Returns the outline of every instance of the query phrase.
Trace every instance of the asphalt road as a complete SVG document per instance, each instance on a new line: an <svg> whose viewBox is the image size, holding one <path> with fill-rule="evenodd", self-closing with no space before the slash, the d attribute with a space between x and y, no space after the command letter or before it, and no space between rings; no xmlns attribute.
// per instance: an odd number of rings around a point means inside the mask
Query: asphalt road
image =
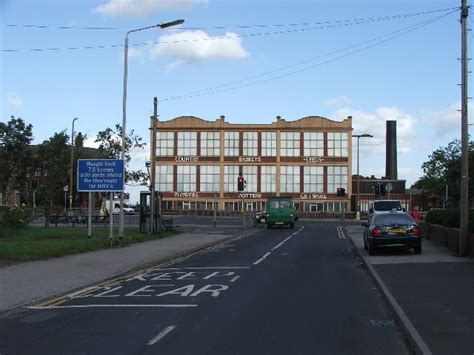
<svg viewBox="0 0 474 355"><path fill-rule="evenodd" d="M57 303L52 309L32 310L0 320L0 354L280 354L403 354L409 351L378 290L352 250L352 245L341 232L338 221L311 222L301 221L292 229L285 228L268 230L210 249L175 263L145 270L113 285L101 285L85 290L70 301Z"/></svg>

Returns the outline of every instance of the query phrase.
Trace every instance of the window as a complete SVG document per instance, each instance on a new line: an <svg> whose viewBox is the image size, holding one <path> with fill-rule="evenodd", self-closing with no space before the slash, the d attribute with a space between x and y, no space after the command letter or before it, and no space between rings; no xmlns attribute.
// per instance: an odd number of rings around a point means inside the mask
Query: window
<svg viewBox="0 0 474 355"><path fill-rule="evenodd" d="M178 155L183 156L196 156L197 154L197 132L178 132Z"/></svg>
<svg viewBox="0 0 474 355"><path fill-rule="evenodd" d="M224 137L224 155L227 156L238 156L239 154L239 132L225 132Z"/></svg>
<svg viewBox="0 0 474 355"><path fill-rule="evenodd" d="M324 156L324 134L321 132L304 132L304 156L319 157Z"/></svg>
<svg viewBox="0 0 474 355"><path fill-rule="evenodd" d="M347 211L347 204L344 202L326 202L328 203L324 203L324 210L327 212L343 212Z"/></svg>
<svg viewBox="0 0 474 355"><path fill-rule="evenodd" d="M177 166L177 192L196 192L196 166L182 165Z"/></svg>
<svg viewBox="0 0 474 355"><path fill-rule="evenodd" d="M327 186L327 193L336 193L338 187L345 188L347 194L348 184L348 168L345 166L328 166L327 181L328 179Z"/></svg>
<svg viewBox="0 0 474 355"><path fill-rule="evenodd" d="M219 166L215 165L208 166L202 165L200 168L200 192L212 192L219 191L220 187L220 171Z"/></svg>
<svg viewBox="0 0 474 355"><path fill-rule="evenodd" d="M283 193L300 193L300 166L280 166L280 191Z"/></svg>
<svg viewBox="0 0 474 355"><path fill-rule="evenodd" d="M237 181L239 174L239 167L237 166L224 166L224 192L238 192L237 189Z"/></svg>
<svg viewBox="0 0 474 355"><path fill-rule="evenodd" d="M270 192L275 193L276 191L276 166L261 166L261 192Z"/></svg>
<svg viewBox="0 0 474 355"><path fill-rule="evenodd" d="M173 165L157 165L155 172L155 190L162 192L173 192Z"/></svg>
<svg viewBox="0 0 474 355"><path fill-rule="evenodd" d="M245 192L257 192L257 166L243 166L243 176L246 182L246 185Z"/></svg>
<svg viewBox="0 0 474 355"><path fill-rule="evenodd" d="M324 168L320 166L304 166L304 193L320 193L324 192Z"/></svg>
<svg viewBox="0 0 474 355"><path fill-rule="evenodd" d="M256 132L243 132L243 155L246 156L257 156L258 154L258 133Z"/></svg>
<svg viewBox="0 0 474 355"><path fill-rule="evenodd" d="M262 141L262 150L261 155L264 156L276 156L276 132L263 132L261 133Z"/></svg>
<svg viewBox="0 0 474 355"><path fill-rule="evenodd" d="M200 151L201 156L220 156L220 132L201 132L201 153Z"/></svg>
<svg viewBox="0 0 474 355"><path fill-rule="evenodd" d="M348 134L345 132L329 132L328 135L328 156L339 157L348 157Z"/></svg>
<svg viewBox="0 0 474 355"><path fill-rule="evenodd" d="M170 156L174 155L174 132L157 132L156 135L156 155L159 156Z"/></svg>
<svg viewBox="0 0 474 355"><path fill-rule="evenodd" d="M298 132L282 132L281 135L281 156L285 156L290 157L300 156L300 133Z"/></svg>

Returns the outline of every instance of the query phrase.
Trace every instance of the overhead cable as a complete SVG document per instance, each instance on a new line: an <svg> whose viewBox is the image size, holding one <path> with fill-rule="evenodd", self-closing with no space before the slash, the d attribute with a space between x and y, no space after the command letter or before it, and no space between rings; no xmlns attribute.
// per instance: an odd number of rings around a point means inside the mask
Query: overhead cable
<svg viewBox="0 0 474 355"><path fill-rule="evenodd" d="M183 43L188 43L215 40L221 40L239 38L245 38L293 33L302 32L306 32L316 30L322 30L334 28L353 26L390 20L393 19L398 19L402 16L409 16L407 15L394 15L396 16L361 19L349 21L336 21L335 24L316 27L304 28L267 32L240 34L231 34L224 36L213 36L205 38L186 39L169 41L149 42L131 44L130 46L140 46L161 45ZM80 47L56 47L40 48L18 49L1 49L0 52L16 52L31 51L36 52L70 50L79 50L102 49L122 47L125 45L121 44L114 44L112 45L84 46ZM446 11L446 9L442 10L436 10L432 12ZM451 8L455 11L459 11L459 8ZM424 13L417 13L418 15L430 13L428 12Z"/></svg>
<svg viewBox="0 0 474 355"><path fill-rule="evenodd" d="M267 72L243 79L216 86L211 88L201 90L182 95L162 99L161 101L166 101L191 98L222 93L265 83L310 70L320 66L334 62L356 54L369 49L417 30L459 11L457 10L438 17L424 21L414 25L403 28L385 35L380 36L364 42L317 57L313 58ZM371 44L325 61L321 62L299 69L261 80L235 86L231 86L281 71L289 69L306 63L352 49L371 42L376 42ZM232 87L224 88L228 86Z"/></svg>

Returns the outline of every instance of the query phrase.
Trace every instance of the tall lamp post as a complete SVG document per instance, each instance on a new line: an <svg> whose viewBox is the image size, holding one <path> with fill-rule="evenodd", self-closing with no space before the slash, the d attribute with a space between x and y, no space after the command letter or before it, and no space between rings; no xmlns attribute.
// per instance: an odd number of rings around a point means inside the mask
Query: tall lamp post
<svg viewBox="0 0 474 355"><path fill-rule="evenodd" d="M69 208L73 208L73 174L74 168L73 170L74 148L74 124L77 119L79 118L75 117L72 122L71 141L71 165L70 170L71 168L70 175L70 181L69 192L70 190L69 197Z"/></svg>
<svg viewBox="0 0 474 355"><path fill-rule="evenodd" d="M353 138L357 138L357 184L356 205L356 210L357 214L355 218L360 219L360 184L359 163L359 142L360 138L372 138L373 136L369 134L361 134L359 135L352 135Z"/></svg>
<svg viewBox="0 0 474 355"><path fill-rule="evenodd" d="M183 19L179 19L174 21L170 22L153 25L128 31L125 36L124 55L124 69L123 92L123 116L121 138L122 142L121 147L121 159L125 161L125 150L126 128L126 118L127 96L128 63L128 37L130 33L137 32L145 30L154 28L158 28L162 29L182 24L184 21ZM121 247L123 245L124 229L124 215L123 204L124 196L123 191L120 195L120 210L119 233L119 243ZM125 179L125 175L123 178Z"/></svg>

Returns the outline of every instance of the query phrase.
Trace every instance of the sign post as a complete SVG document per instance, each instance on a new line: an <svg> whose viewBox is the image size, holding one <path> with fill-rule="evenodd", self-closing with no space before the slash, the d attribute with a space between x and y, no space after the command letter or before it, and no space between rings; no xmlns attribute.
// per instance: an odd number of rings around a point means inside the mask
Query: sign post
<svg viewBox="0 0 474 355"><path fill-rule="evenodd" d="M89 192L89 214L88 218L89 222L89 231L88 236L91 237L91 198L92 192L124 192L124 161L120 159L78 159L77 176L77 190L80 192ZM113 228L112 216L110 216L110 234L111 242L112 244ZM109 214L113 216L113 208L111 208ZM120 208L124 208L122 204Z"/></svg>

